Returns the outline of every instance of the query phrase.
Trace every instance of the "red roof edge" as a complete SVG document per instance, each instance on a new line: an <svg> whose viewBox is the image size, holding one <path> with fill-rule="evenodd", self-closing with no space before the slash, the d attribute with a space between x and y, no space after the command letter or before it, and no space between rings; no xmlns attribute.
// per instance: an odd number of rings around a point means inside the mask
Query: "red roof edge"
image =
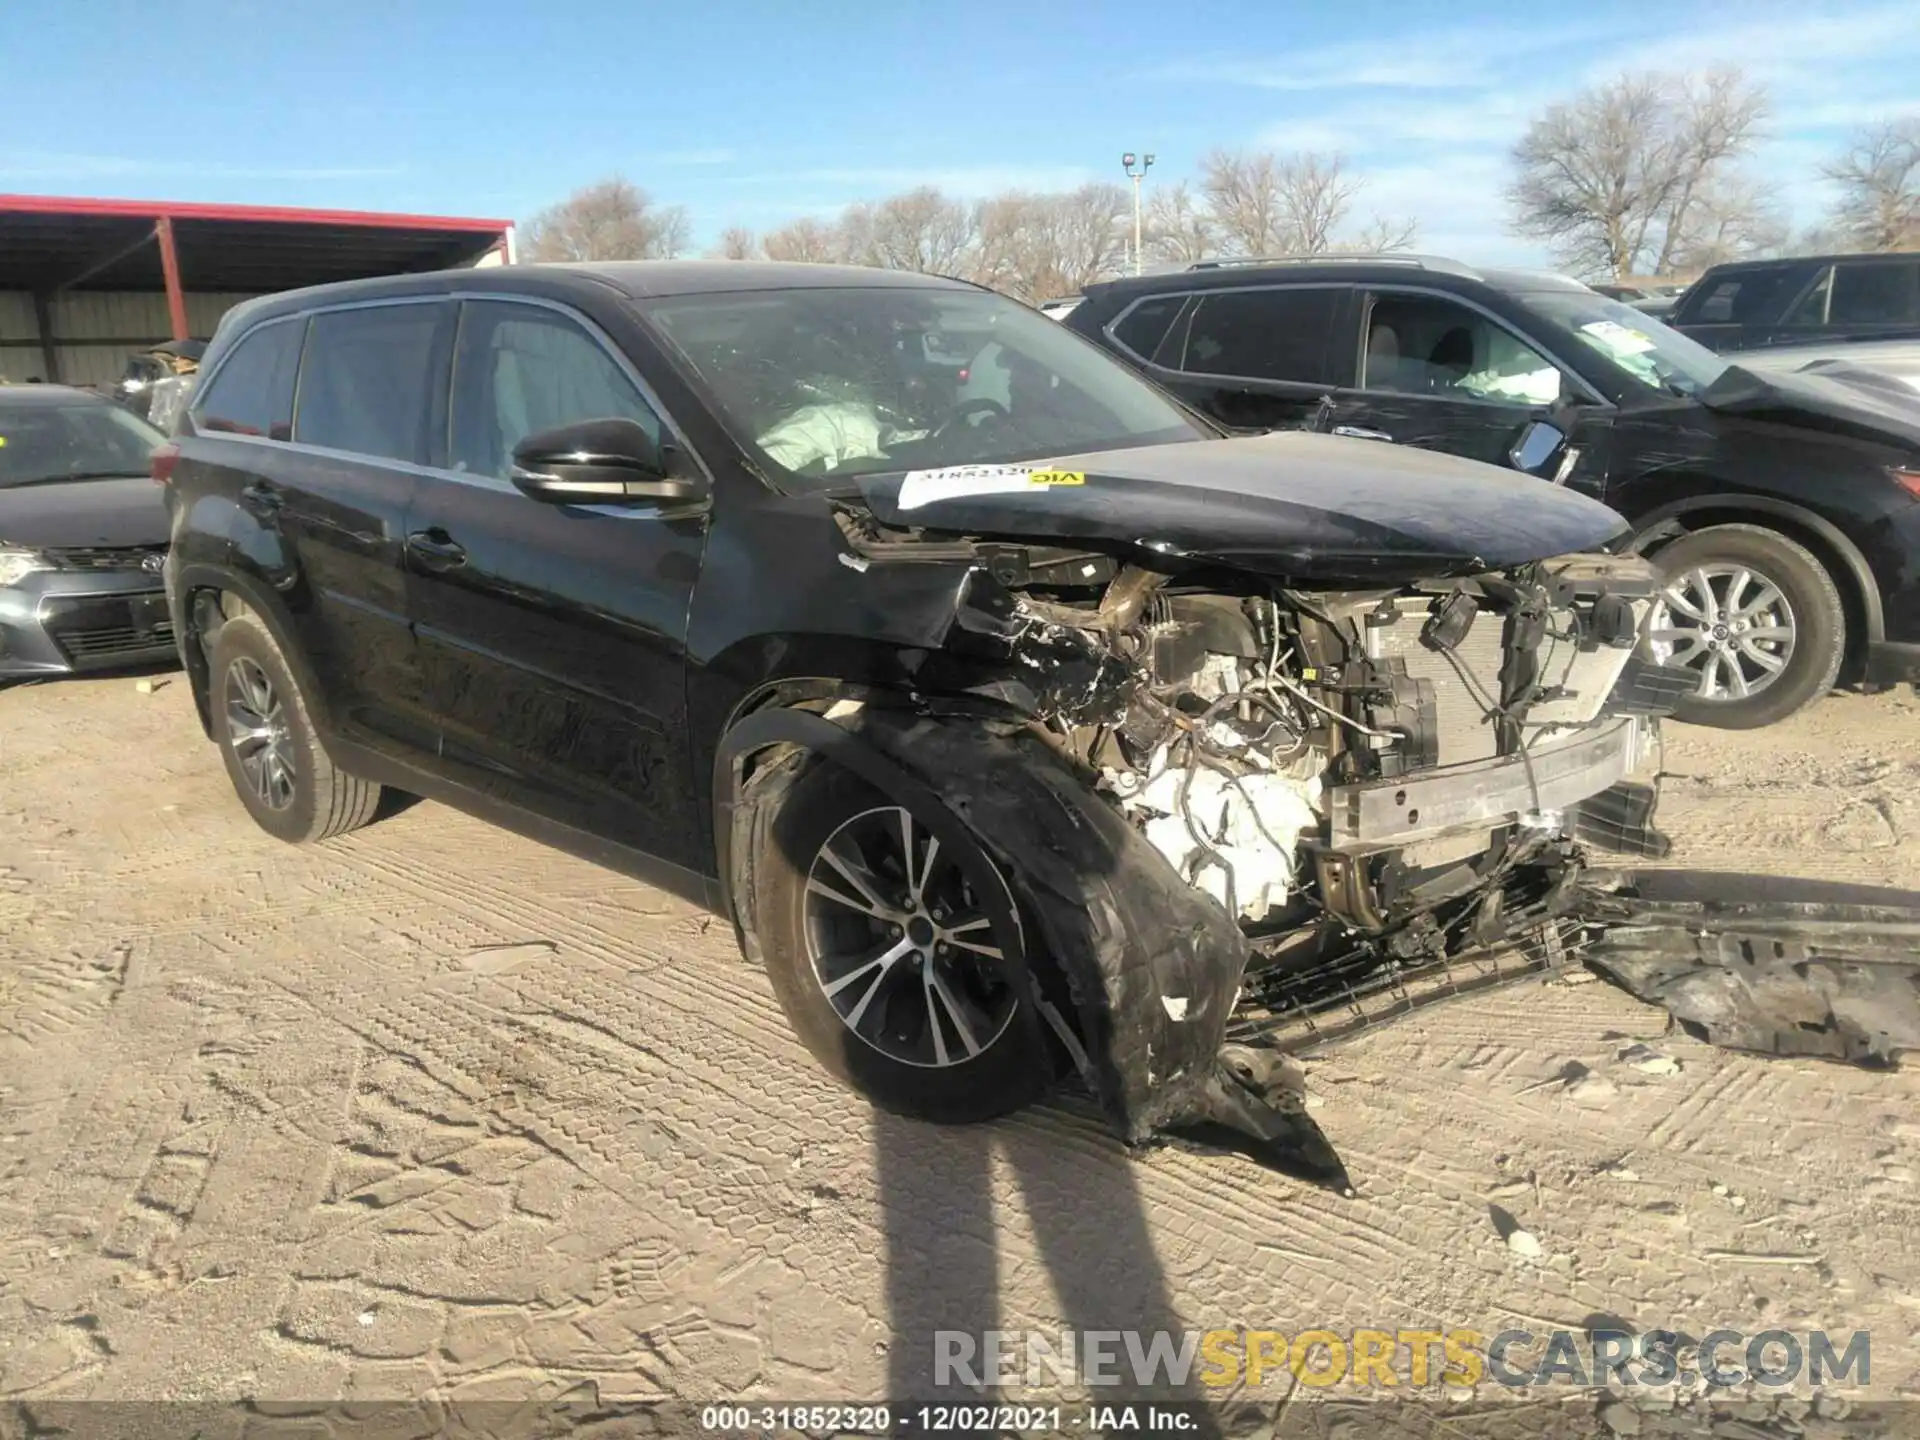
<svg viewBox="0 0 1920 1440"><path fill-rule="evenodd" d="M434 230L478 234L501 234L514 225L512 220L261 206L0 194L0 213L122 217L142 219L209 220L241 222L303 224L382 229Z"/></svg>

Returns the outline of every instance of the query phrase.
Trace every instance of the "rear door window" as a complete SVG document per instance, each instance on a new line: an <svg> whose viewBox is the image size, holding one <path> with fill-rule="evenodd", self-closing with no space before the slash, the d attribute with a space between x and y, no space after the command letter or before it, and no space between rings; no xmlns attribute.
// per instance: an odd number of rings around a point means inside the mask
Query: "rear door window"
<svg viewBox="0 0 1920 1440"><path fill-rule="evenodd" d="M300 381L295 436L302 443L415 464L434 464L436 430L444 424L445 352L442 343L455 309L451 301L370 306L313 315Z"/></svg>
<svg viewBox="0 0 1920 1440"><path fill-rule="evenodd" d="M1186 373L1281 382L1324 383L1327 379L1327 351L1344 291L1335 287L1286 287L1266 289L1207 293L1200 299L1189 326L1183 355L1177 367Z"/></svg>
<svg viewBox="0 0 1920 1440"><path fill-rule="evenodd" d="M1114 340L1137 358L1148 363L1165 363L1165 357L1158 354L1167 339L1174 320L1189 297L1181 294L1150 298L1136 303L1112 328L1111 333Z"/></svg>
<svg viewBox="0 0 1920 1440"><path fill-rule="evenodd" d="M264 323L248 333L238 342L198 398L194 411L197 428L201 431L255 436L285 441L291 437L295 389L305 325L304 317Z"/></svg>
<svg viewBox="0 0 1920 1440"><path fill-rule="evenodd" d="M1684 314L1675 316L1685 323L1708 323L1762 325L1778 322L1813 273L1804 265L1756 266L1716 277L1705 277L1687 296L1683 304Z"/></svg>
<svg viewBox="0 0 1920 1440"><path fill-rule="evenodd" d="M1903 257L1895 259L1846 262L1835 266L1828 322L1837 325L1909 325L1920 323L1920 258Z"/></svg>

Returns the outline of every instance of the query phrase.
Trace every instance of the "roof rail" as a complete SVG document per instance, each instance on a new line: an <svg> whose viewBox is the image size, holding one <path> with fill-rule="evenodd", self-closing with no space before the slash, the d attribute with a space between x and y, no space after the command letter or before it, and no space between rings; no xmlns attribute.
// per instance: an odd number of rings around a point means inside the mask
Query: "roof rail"
<svg viewBox="0 0 1920 1440"><path fill-rule="evenodd" d="M1262 266L1334 264L1373 264L1429 270L1470 279L1482 278L1473 268L1445 257L1417 254L1395 253L1327 252L1318 254L1238 257L1195 262L1185 267L1190 271Z"/></svg>

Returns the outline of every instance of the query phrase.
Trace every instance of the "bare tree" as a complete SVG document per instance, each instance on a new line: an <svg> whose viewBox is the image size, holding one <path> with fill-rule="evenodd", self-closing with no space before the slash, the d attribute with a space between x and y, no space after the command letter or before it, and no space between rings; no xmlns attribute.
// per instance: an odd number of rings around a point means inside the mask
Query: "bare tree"
<svg viewBox="0 0 1920 1440"><path fill-rule="evenodd" d="M836 227L810 217L804 217L768 234L762 239L762 248L769 259L783 262L830 263L846 260L846 256L842 237Z"/></svg>
<svg viewBox="0 0 1920 1440"><path fill-rule="evenodd" d="M1147 207L1143 238L1145 250L1159 260L1174 263L1189 263L1205 259L1215 251L1216 239L1211 215L1197 202L1189 185L1183 181L1156 191Z"/></svg>
<svg viewBox="0 0 1920 1440"><path fill-rule="evenodd" d="M1693 195L1684 224L1667 243L1668 260L1657 274L1696 274L1715 264L1747 257L1779 254L1790 245L1791 229L1781 208L1767 187L1753 176L1730 172L1713 177Z"/></svg>
<svg viewBox="0 0 1920 1440"><path fill-rule="evenodd" d="M1518 173L1508 192L1517 232L1546 241L1570 267L1589 274L1667 273L1690 242L1696 206L1755 141L1766 110L1765 92L1734 69L1697 77L1628 75L1553 106L1533 121L1512 154ZM1729 219L1723 196L1716 228Z"/></svg>
<svg viewBox="0 0 1920 1440"><path fill-rule="evenodd" d="M1378 217L1357 239L1342 239L1337 235L1364 183L1348 172L1343 157L1305 152L1283 157L1270 152L1240 154L1216 150L1202 162L1201 190L1205 207L1205 230L1223 253L1240 255L1319 254L1342 248L1385 250L1402 248L1413 239L1415 224Z"/></svg>
<svg viewBox="0 0 1920 1440"><path fill-rule="evenodd" d="M523 228L525 256L531 261L572 261L673 258L685 252L691 243L691 226L682 207L656 205L644 190L617 176L577 190L565 200L539 213Z"/></svg>
<svg viewBox="0 0 1920 1440"><path fill-rule="evenodd" d="M976 241L970 275L981 282L1031 301L1075 295L1087 285L1120 272L1126 253L1131 198L1121 186L1095 183L1068 192L1049 194L1008 193L980 203L974 214Z"/></svg>
<svg viewBox="0 0 1920 1440"><path fill-rule="evenodd" d="M743 261L757 258L760 250L759 244L752 230L739 226L732 226L723 231L714 252L717 258L735 261Z"/></svg>
<svg viewBox="0 0 1920 1440"><path fill-rule="evenodd" d="M885 199L872 209L870 229L873 262L886 268L936 274L956 274L962 269L974 236L974 218L969 208L932 187L921 188ZM843 230L859 229L857 218L852 226L843 218Z"/></svg>
<svg viewBox="0 0 1920 1440"><path fill-rule="evenodd" d="M1821 171L1842 193L1833 224L1849 245L1865 250L1882 251L1920 248L1920 117L1910 117L1866 129L1855 136L1846 151Z"/></svg>

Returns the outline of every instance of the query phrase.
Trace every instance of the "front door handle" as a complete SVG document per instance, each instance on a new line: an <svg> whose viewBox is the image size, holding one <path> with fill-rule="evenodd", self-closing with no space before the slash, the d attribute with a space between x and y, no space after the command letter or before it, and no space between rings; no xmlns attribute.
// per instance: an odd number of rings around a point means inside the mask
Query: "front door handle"
<svg viewBox="0 0 1920 1440"><path fill-rule="evenodd" d="M1342 425L1333 427L1331 433L1336 436L1376 441L1393 442L1392 434L1377 429L1355 426Z"/></svg>
<svg viewBox="0 0 1920 1440"><path fill-rule="evenodd" d="M451 538L445 530L436 527L429 530L409 533L406 543L407 552L426 570L447 570L457 568L465 564L466 550Z"/></svg>

